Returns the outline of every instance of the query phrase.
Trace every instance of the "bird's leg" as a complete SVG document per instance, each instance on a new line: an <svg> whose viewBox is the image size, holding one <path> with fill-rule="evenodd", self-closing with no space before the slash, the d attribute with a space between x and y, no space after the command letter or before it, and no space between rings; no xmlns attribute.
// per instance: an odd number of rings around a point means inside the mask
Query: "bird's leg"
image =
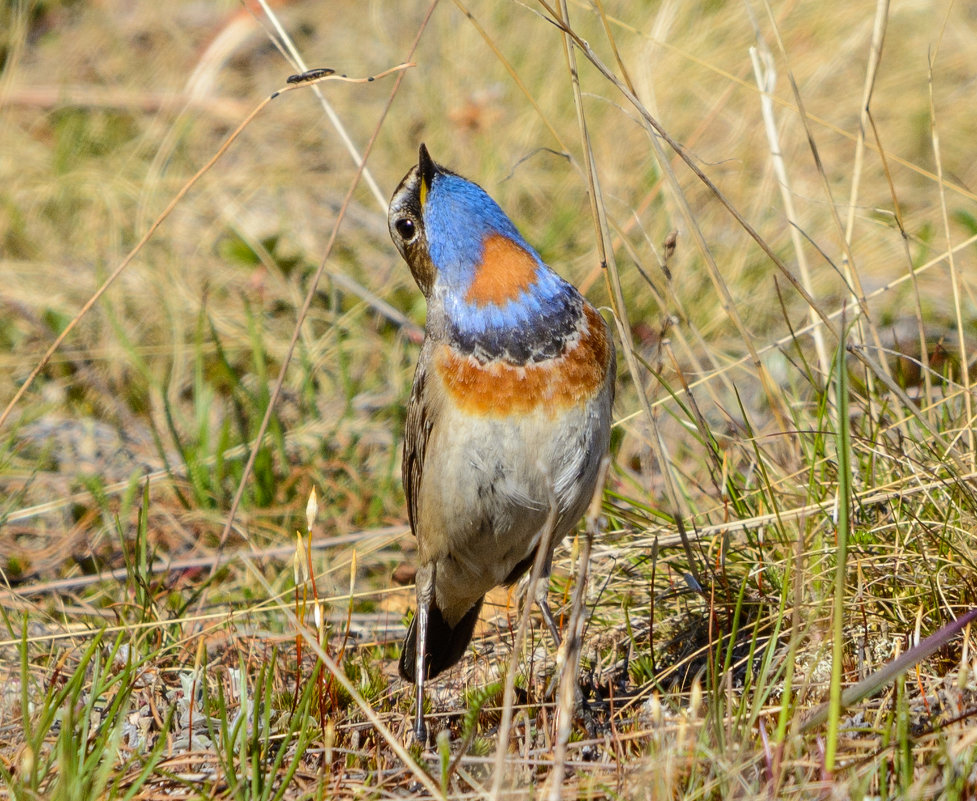
<svg viewBox="0 0 977 801"><path fill-rule="evenodd" d="M426 563L419 567L416 574L416 591L417 609L415 665L416 691L416 706L414 732L415 740L423 746L426 742L426 729L423 710L424 686L426 679L426 658L428 625L430 605L433 599L435 582L435 563Z"/></svg>
<svg viewBox="0 0 977 801"><path fill-rule="evenodd" d="M562 661L561 648L563 644L561 635L552 612L548 603L548 593L552 562L552 551L550 551L544 564L541 575L535 586L534 599L542 614L546 625L554 641L556 649L556 668L544 690L544 697L551 698L555 696L560 678ZM578 696L580 691L578 686L577 692Z"/></svg>
<svg viewBox="0 0 977 801"><path fill-rule="evenodd" d="M550 550L543 565L540 577L534 588L534 599L542 614L545 622L553 638L556 648L559 649L562 639L554 617L548 603L549 582L552 565L553 552Z"/></svg>

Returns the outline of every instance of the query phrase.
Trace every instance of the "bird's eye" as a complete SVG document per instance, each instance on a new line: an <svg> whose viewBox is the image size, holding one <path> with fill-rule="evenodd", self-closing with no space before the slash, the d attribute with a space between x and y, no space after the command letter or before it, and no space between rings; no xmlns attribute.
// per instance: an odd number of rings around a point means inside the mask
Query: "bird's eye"
<svg viewBox="0 0 977 801"><path fill-rule="evenodd" d="M395 223L395 227L398 233L405 242L409 242L416 236L416 227L412 219L406 218L400 218Z"/></svg>

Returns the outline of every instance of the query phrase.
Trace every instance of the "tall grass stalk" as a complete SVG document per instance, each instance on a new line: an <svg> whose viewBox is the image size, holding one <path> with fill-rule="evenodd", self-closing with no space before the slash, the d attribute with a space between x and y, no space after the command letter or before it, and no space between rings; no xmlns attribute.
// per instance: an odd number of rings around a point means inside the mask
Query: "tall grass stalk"
<svg viewBox="0 0 977 801"><path fill-rule="evenodd" d="M847 589L848 545L851 520L852 476L852 457L849 412L849 397L846 340L844 333L835 354L836 415L837 495L837 539L832 616L832 651L831 674L829 689L829 713L825 747L825 767L829 774L834 772L841 718L845 648L845 628L849 621L848 611L845 605ZM843 316L841 330L846 331Z"/></svg>

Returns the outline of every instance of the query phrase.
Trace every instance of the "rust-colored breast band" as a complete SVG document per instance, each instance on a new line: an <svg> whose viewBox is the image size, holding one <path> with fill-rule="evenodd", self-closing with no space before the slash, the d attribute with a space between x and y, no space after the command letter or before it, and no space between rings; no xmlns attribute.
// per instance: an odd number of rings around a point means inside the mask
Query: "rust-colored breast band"
<svg viewBox="0 0 977 801"><path fill-rule="evenodd" d="M435 354L435 367L451 400L469 413L488 416L504 416L530 413L543 409L553 416L567 408L584 403L598 392L606 379L609 367L610 347L604 322L596 310L589 306L584 306L586 326L576 343L557 358L523 366L496 360L483 364L471 356L459 353L447 345L441 345Z"/></svg>

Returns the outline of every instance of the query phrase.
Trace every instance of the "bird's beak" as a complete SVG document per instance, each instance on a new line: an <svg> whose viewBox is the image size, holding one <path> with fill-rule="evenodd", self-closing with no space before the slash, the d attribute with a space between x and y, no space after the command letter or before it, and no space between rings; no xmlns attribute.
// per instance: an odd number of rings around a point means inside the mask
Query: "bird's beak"
<svg viewBox="0 0 977 801"><path fill-rule="evenodd" d="M431 157L424 143L422 143L419 148L418 172L421 179L419 190L419 196L420 206L423 207L435 176L439 169Z"/></svg>

